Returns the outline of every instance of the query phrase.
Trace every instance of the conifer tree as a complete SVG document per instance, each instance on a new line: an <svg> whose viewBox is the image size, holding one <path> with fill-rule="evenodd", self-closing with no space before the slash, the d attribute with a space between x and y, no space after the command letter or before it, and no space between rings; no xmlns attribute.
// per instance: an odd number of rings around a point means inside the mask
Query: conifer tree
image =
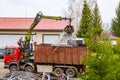
<svg viewBox="0 0 120 80"><path fill-rule="evenodd" d="M120 37L120 3L119 1L118 7L116 9L116 17L113 18L112 21L111 29L114 33L116 37Z"/></svg>
<svg viewBox="0 0 120 80"><path fill-rule="evenodd" d="M102 23L100 14L97 4L96 4L94 9L93 12L93 26L94 30L93 28L94 36L100 36L102 31Z"/></svg>
<svg viewBox="0 0 120 80"><path fill-rule="evenodd" d="M82 17L80 21L80 25L76 35L78 37L84 37L82 38L88 37L89 31L90 30L91 30L92 25L93 27L92 20L92 14L90 8L86 2L86 0L84 0L83 8L82 13Z"/></svg>

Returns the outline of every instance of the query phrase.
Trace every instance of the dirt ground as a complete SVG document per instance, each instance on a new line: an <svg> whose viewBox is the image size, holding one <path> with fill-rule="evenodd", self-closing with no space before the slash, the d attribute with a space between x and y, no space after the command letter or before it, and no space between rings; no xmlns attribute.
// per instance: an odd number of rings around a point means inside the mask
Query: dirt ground
<svg viewBox="0 0 120 80"><path fill-rule="evenodd" d="M4 77L5 75L9 73L9 70L8 69L4 69L4 64L3 59L0 59L0 79Z"/></svg>

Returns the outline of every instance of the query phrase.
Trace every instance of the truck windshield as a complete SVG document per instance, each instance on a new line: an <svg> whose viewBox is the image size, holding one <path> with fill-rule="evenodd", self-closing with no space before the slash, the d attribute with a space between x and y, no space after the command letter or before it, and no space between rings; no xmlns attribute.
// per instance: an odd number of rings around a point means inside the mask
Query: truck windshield
<svg viewBox="0 0 120 80"><path fill-rule="evenodd" d="M12 53L12 49L6 49L6 54L11 54Z"/></svg>

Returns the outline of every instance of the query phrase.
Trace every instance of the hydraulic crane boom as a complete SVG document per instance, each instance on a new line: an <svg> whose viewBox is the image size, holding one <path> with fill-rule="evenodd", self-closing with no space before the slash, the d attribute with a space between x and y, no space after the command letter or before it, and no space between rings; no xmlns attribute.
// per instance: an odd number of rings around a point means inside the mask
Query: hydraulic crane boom
<svg viewBox="0 0 120 80"><path fill-rule="evenodd" d="M22 49L23 52L25 52L27 55L31 52L31 48L30 47L32 45L30 44L30 37L31 37L31 34L33 30L43 17L43 19L54 19L54 20L63 20L64 19L64 20L70 20L71 23L71 18L63 18L59 16L46 16L42 14L42 12L39 12L37 14L27 33L26 33L25 40L23 41L23 46L20 46ZM66 30L68 30L65 28L65 30L63 30L67 32ZM73 28L72 29L73 29ZM69 30L69 29L68 29ZM73 30L72 30L73 31ZM70 32L70 31L69 32Z"/></svg>
<svg viewBox="0 0 120 80"><path fill-rule="evenodd" d="M64 20L70 20L70 23L71 23L71 18L63 18L59 16L46 16L42 14L42 12L38 12L32 24L31 25L27 33L26 33L25 40L23 41L23 46L22 45L19 45L21 47L21 51L24 52L27 55L30 54L34 50L31 50L31 47L32 45L30 44L30 37L31 37L31 34L33 30L35 27L40 21L43 18L43 19L54 19L54 20L63 20L64 19ZM71 30L72 33L74 31L73 29L72 26L66 26L66 28L63 30L66 31L67 33L70 33L70 30ZM71 27L71 29L69 29ZM71 24L68 24L71 25ZM68 29L67 29L68 28Z"/></svg>
<svg viewBox="0 0 120 80"><path fill-rule="evenodd" d="M38 12L35 18L28 31L25 38L26 42L28 40L30 40L30 36L32 32L32 31L35 27L40 21L43 17L43 19L48 19L61 20L66 18L62 18L58 16L46 16L41 13L43 12Z"/></svg>

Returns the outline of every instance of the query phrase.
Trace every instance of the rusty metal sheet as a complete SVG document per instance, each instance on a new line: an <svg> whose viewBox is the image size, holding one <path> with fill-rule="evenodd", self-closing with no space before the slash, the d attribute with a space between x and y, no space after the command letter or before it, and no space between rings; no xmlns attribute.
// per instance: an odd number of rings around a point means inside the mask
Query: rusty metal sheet
<svg viewBox="0 0 120 80"><path fill-rule="evenodd" d="M52 61L52 54L50 54L51 52L51 46L49 45L36 45L35 47L34 60L35 62L48 63L52 63L53 59Z"/></svg>
<svg viewBox="0 0 120 80"><path fill-rule="evenodd" d="M65 46L58 46L44 45L36 45L35 48L35 58L34 56L35 60L33 61L40 63L49 63L54 64L52 63L57 64L70 64L73 65L71 64L78 65L82 63L82 59L81 59L83 55L85 55L87 52L86 46L75 47Z"/></svg>
<svg viewBox="0 0 120 80"><path fill-rule="evenodd" d="M66 58L65 61L66 59L66 64L73 64L73 48L71 47L66 47L66 53L65 51L66 57Z"/></svg>

